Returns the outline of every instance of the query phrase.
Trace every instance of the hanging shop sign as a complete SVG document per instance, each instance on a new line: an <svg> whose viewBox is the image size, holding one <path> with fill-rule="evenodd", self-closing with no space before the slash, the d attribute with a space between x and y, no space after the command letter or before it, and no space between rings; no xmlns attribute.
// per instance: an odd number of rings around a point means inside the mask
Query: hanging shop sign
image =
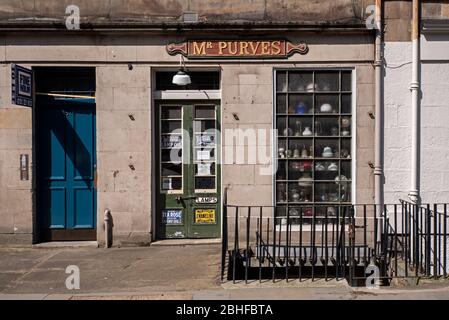
<svg viewBox="0 0 449 320"><path fill-rule="evenodd" d="M181 54L190 59L213 58L263 59L265 58L278 59L284 59L296 53L305 54L309 51L306 43L302 42L294 44L286 40L198 40L189 40L182 43L171 43L167 45L167 50L170 55Z"/></svg>
<svg viewBox="0 0 449 320"><path fill-rule="evenodd" d="M195 212L195 223L198 224L215 224L216 219L215 218L215 210L213 209L196 209Z"/></svg>
<svg viewBox="0 0 449 320"><path fill-rule="evenodd" d="M15 64L12 64L11 69L11 78L12 100L12 104L22 106L29 107L33 107L33 74L32 70L25 68Z"/></svg>

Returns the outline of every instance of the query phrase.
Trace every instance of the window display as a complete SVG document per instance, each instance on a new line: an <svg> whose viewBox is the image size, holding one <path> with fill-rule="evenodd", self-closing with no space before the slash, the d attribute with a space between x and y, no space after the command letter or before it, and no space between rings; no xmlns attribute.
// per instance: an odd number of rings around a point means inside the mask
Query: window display
<svg viewBox="0 0 449 320"><path fill-rule="evenodd" d="M277 70L276 75L276 91L275 122L278 133L277 146L278 168L276 176L275 189L276 204L279 208L278 215L285 217L288 211L292 218L300 216L302 211L303 223L308 223L315 212L317 217L327 215L333 217L337 215L339 206L351 203L352 179L352 76L351 70Z"/></svg>

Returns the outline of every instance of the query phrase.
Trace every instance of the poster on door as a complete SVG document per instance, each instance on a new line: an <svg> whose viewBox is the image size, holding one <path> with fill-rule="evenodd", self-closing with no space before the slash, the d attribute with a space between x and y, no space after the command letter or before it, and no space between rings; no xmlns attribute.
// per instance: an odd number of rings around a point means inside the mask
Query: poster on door
<svg viewBox="0 0 449 320"><path fill-rule="evenodd" d="M182 224L182 210L180 209L168 209L166 210L162 210L162 223L168 225L173 225Z"/></svg>
<svg viewBox="0 0 449 320"><path fill-rule="evenodd" d="M198 224L215 224L216 219L215 216L215 209L196 209L195 212L195 223Z"/></svg>

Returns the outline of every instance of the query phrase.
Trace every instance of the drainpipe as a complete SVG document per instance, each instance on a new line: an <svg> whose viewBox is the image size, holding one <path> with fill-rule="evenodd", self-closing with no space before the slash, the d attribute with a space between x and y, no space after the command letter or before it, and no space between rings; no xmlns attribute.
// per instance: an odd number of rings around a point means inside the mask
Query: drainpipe
<svg viewBox="0 0 449 320"><path fill-rule="evenodd" d="M411 186L409 194L409 199L416 204L420 202L420 144L420 103L419 99L420 89L419 75L420 55L419 44L420 46L419 37L419 10L420 4L419 0L413 0L412 31L412 81L410 85L410 89L412 94L412 135L411 158Z"/></svg>
<svg viewBox="0 0 449 320"><path fill-rule="evenodd" d="M375 51L375 60L374 64L375 70L375 162L374 167L375 189L375 203L377 206L376 215L380 218L383 211L384 201L384 127L383 92L383 80L382 82L383 72L382 68L383 64L382 43L382 0L376 0L375 4L376 8L375 15L376 28Z"/></svg>

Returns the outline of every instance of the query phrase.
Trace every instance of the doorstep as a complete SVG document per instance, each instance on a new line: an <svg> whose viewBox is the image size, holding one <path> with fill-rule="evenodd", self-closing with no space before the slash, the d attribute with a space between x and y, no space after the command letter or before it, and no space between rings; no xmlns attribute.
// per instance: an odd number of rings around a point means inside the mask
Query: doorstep
<svg viewBox="0 0 449 320"><path fill-rule="evenodd" d="M57 241L53 242L45 242L37 244L32 245L33 248L44 248L42 249L51 248L84 248L88 247L92 248L96 248L100 247L97 241L66 241L64 242L60 241Z"/></svg>
<svg viewBox="0 0 449 320"><path fill-rule="evenodd" d="M150 246L175 246L194 245L205 245L220 244L222 243L221 239L168 239L164 240L159 240L151 243Z"/></svg>

